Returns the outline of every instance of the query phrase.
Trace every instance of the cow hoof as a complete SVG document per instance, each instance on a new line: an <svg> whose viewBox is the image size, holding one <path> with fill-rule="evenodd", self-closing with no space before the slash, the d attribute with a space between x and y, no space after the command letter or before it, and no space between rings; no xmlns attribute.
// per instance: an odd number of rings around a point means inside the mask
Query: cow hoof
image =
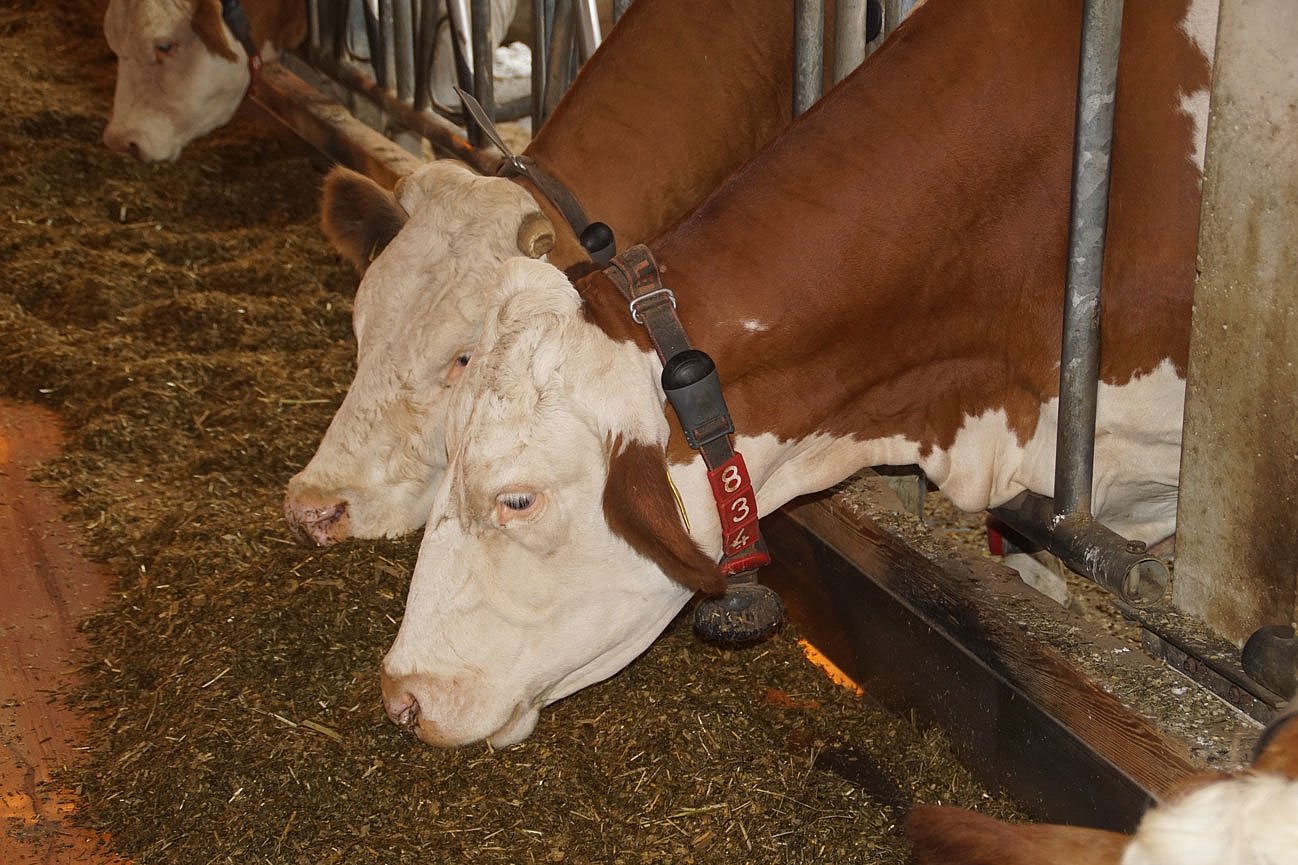
<svg viewBox="0 0 1298 865"><path fill-rule="evenodd" d="M771 588L755 583L748 583L729 587L723 596L701 600L695 611L694 629L696 634L706 641L726 645L753 643L767 638L777 629L783 618L784 612L779 596Z"/></svg>

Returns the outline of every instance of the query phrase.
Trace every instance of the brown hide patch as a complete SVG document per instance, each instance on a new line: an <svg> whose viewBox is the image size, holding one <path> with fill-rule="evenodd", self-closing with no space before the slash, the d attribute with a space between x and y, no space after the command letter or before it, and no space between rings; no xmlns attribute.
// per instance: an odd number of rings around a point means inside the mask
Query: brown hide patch
<svg viewBox="0 0 1298 865"><path fill-rule="evenodd" d="M913 845L913 864L918 865L1043 865L1050 862L1071 865L1119 865L1123 851L1129 841L1128 836L1103 830L1050 824L1009 824L975 812L950 807L918 806L911 811L906 822L906 831Z"/></svg>
<svg viewBox="0 0 1298 865"><path fill-rule="evenodd" d="M219 0L198 0L191 23L194 30L208 50L214 54L231 61L238 61L238 56L228 38L222 17Z"/></svg>
<svg viewBox="0 0 1298 865"><path fill-rule="evenodd" d="M321 204L321 229L330 244L361 273L397 234L406 222L407 216L392 193L364 175L341 166L335 166L326 177L323 185Z"/></svg>
<svg viewBox="0 0 1298 865"><path fill-rule="evenodd" d="M688 588L708 594L721 594L725 588L725 581L716 563L703 553L685 530L668 480L665 454L657 448L634 441L623 441L620 436L613 444L609 463L609 473L603 497L603 511L610 529L642 555L652 560L672 579Z"/></svg>
<svg viewBox="0 0 1298 865"><path fill-rule="evenodd" d="M302 44L307 34L306 4L296 0L282 0L277 3L259 4L252 9L245 7L253 34L254 43L260 48L266 40L281 50L292 50Z"/></svg>

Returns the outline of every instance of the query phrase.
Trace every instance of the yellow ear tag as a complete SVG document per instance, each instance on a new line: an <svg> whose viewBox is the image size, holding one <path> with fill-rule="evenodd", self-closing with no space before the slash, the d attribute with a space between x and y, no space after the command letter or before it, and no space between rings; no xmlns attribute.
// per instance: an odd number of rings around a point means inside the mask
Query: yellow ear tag
<svg viewBox="0 0 1298 865"><path fill-rule="evenodd" d="M691 534L692 532L688 515L681 496L670 474L670 470L666 472L667 481L675 500L679 512L685 527L687 534Z"/></svg>

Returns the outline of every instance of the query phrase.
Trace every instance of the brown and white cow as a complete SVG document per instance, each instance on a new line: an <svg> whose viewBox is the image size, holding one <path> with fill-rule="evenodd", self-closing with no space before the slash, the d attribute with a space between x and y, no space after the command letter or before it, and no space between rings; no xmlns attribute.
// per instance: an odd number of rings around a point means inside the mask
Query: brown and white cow
<svg viewBox="0 0 1298 865"><path fill-rule="evenodd" d="M1145 814L1133 836L1082 827L1047 824L1011 824L959 808L923 806L909 812L906 831L913 844L913 865L1126 865L1270 865L1298 861L1298 713L1286 714L1271 724L1261 739L1252 767L1232 774L1206 773L1183 780L1161 804Z"/></svg>
<svg viewBox="0 0 1298 865"><path fill-rule="evenodd" d="M866 63L689 215L650 243L688 335L716 361L762 515L798 495L827 488L863 466L916 463L962 508L981 511L1027 489L1051 494L1080 3L928 1ZM608 276L596 271L575 282L545 262L517 259L502 268L503 301L489 317L475 359L453 393L446 431L451 462L429 517L401 628L382 666L388 714L430 743L515 742L529 735L541 707L615 672L646 647L696 590L717 591L722 532L701 459L686 447L659 385L660 362ZM1148 0L1126 6L1115 135L1093 503L1099 519L1128 536L1155 543L1173 531L1204 128L1213 26L1184 0Z"/></svg>
<svg viewBox="0 0 1298 865"><path fill-rule="evenodd" d="M106 145L148 162L174 161L189 142L228 122L241 102L250 84L249 52L224 20L222 0L110 0L104 19L105 38L118 59L116 86L110 119L102 137ZM249 0L241 4L251 31L251 41L266 63L300 44L306 35L306 4L300 0Z"/></svg>
<svg viewBox="0 0 1298 865"><path fill-rule="evenodd" d="M500 263L524 246L534 246L538 211L557 227L549 260L563 267L586 258L574 234L529 181L477 176L458 164L444 161L422 167L398 185L395 197L358 175L335 173L326 184L322 219L327 236L365 273L356 298L357 371L348 392L309 464L289 482L284 513L300 540L328 545L345 537L399 536L423 526L447 460L442 429L449 386L467 361L487 309L499 296L493 277ZM792 101L792 10L785 0L701 4L691 0L638 0L611 31L525 152L572 191L590 217L609 224L621 245L645 240L687 211L788 123Z"/></svg>
<svg viewBox="0 0 1298 865"><path fill-rule="evenodd" d="M255 53L261 62L270 62L301 44L307 33L306 1L298 0L109 0L104 22L106 40L118 59L116 87L111 115L102 140L111 149L125 151L145 162L174 161L189 142L229 122L252 82L248 54ZM447 31L439 37L433 86L441 101L448 103L455 72ZM491 0L491 37L498 42L513 17L516 0ZM250 28L251 53L227 22L240 9Z"/></svg>

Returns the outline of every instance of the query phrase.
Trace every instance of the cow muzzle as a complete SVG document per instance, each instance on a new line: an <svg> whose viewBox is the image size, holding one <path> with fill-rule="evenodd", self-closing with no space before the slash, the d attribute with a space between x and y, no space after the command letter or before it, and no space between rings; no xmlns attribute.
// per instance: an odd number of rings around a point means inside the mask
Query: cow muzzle
<svg viewBox="0 0 1298 865"><path fill-rule="evenodd" d="M491 722L481 725L470 719L477 713L468 712L461 723L453 724L434 718L433 713L448 706L468 707L463 689L434 677L418 674L392 675L385 664L380 678L385 712L393 723L411 732L425 744L443 748L456 747L483 740L495 747L504 747L522 741L532 733L539 718L539 709L525 700L515 704L503 724Z"/></svg>
<svg viewBox="0 0 1298 865"><path fill-rule="evenodd" d="M291 486L284 504L285 517L293 537L301 544L309 546L329 546L350 537L350 519L347 502L325 494L311 487L302 487L295 489Z"/></svg>

